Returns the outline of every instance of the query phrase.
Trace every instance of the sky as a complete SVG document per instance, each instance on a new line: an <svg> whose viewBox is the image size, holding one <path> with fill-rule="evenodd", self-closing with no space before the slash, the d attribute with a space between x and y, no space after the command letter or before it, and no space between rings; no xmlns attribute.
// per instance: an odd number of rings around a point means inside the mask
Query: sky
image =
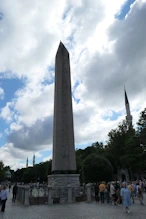
<svg viewBox="0 0 146 219"><path fill-rule="evenodd" d="M11 1L7 0L1 0L0 3L0 117L0 160L15 170L26 166L26 160L28 156L29 165L32 166L32 160L34 153L36 158L36 163L43 162L52 158L53 115L54 97L54 73L55 57L60 41L64 44L70 54L72 94L74 121L75 143L75 148L84 148L97 141L106 143L108 139L108 133L118 125L124 119L126 114L124 96L124 87L125 85L128 97L134 126L136 126L140 113L146 106L145 98L146 88L145 84L146 78L146 30L145 26L146 16L146 0L100 0L96 1L84 0L56 0L52 1L44 0L15 0Z"/></svg>

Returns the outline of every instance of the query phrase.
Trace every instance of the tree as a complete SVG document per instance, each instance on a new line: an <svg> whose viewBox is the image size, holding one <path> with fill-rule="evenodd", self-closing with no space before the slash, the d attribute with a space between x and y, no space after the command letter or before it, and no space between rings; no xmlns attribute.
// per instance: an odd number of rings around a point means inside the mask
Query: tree
<svg viewBox="0 0 146 219"><path fill-rule="evenodd" d="M3 181L5 178L5 172L4 165L2 161L0 161L0 181Z"/></svg>
<svg viewBox="0 0 146 219"><path fill-rule="evenodd" d="M15 172L13 174L13 181L28 183L31 182L37 182L37 181L41 182L45 182L47 181L47 177L50 173L51 175L51 168L52 160L50 160L45 162L44 162L34 165L34 167L31 167L19 169Z"/></svg>
<svg viewBox="0 0 146 219"><path fill-rule="evenodd" d="M125 143L127 131L127 125L125 121L123 121L122 124L119 125L117 129L111 130L108 135L109 139L107 146L106 151L107 152L114 157L115 163L117 167L122 167L123 165L122 158L125 153Z"/></svg>
<svg viewBox="0 0 146 219"><path fill-rule="evenodd" d="M106 152L107 154L114 157L114 161L117 168L126 168L129 172L129 173L130 179L134 173L139 173L143 171L144 171L145 166L144 164L145 162L143 157L143 153L142 149L138 143L138 138L136 130L131 126L128 129L127 126L126 121L122 121L124 122L118 126L118 128L111 131L108 136L109 136L109 140L107 145Z"/></svg>
<svg viewBox="0 0 146 219"><path fill-rule="evenodd" d="M95 154L91 154L84 159L82 169L83 181L87 183L89 182L93 182L106 181L112 180L113 170L111 163L105 158L101 156Z"/></svg>
<svg viewBox="0 0 146 219"><path fill-rule="evenodd" d="M137 124L138 126L138 130L137 134L139 138L139 143L141 147L142 147L145 152L146 150L146 108L140 113L140 117L139 120Z"/></svg>

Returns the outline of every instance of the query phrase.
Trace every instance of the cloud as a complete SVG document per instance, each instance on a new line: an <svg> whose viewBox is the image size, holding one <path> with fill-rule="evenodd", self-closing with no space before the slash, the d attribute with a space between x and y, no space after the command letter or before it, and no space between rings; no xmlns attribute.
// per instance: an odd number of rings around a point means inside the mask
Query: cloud
<svg viewBox="0 0 146 219"><path fill-rule="evenodd" d="M126 86L131 101L132 109L136 106L138 102L143 102L145 87L144 82L146 78L145 71L146 64L145 53L145 45L144 40L146 36L146 32L144 26L146 8L146 4L140 4L138 0L132 7L130 12L127 16L125 20L116 20L107 30L109 42L111 50L105 50L102 54L96 50L91 56L89 51L86 51L86 55L84 55L81 61L82 70L80 75L80 79L82 82L77 88L74 94L77 99L81 99L83 103L91 102L95 103L95 107L99 105L99 110L112 109L118 111L122 108L124 108L124 97L123 93L124 85ZM88 59L88 62L84 61ZM84 62L84 67L82 64ZM135 99L137 100L135 103Z"/></svg>
<svg viewBox="0 0 146 219"><path fill-rule="evenodd" d="M32 151L26 151L22 149L14 147L15 146L11 143L7 143L2 147L0 149L0 160L2 160L4 162L5 166L9 166L12 168L10 169L17 170L19 167L19 169L27 167L26 166L26 159L29 158L28 161L29 159L29 166L32 166L32 163L30 161L33 157L33 155ZM35 157L40 158L41 156L42 155L38 152L36 152L35 155Z"/></svg>
<svg viewBox="0 0 146 219"><path fill-rule="evenodd" d="M48 117L43 120L38 120L34 125L30 127L26 127L25 124L21 129L17 131L17 130L11 132L8 137L8 142L13 144L14 147L20 149L28 151L39 151L47 149L49 150L51 146L52 142L52 122L53 124L52 116Z"/></svg>
<svg viewBox="0 0 146 219"><path fill-rule="evenodd" d="M1 109L0 116L2 118L8 122L12 121L12 116L13 118L14 113L11 109L12 106L13 108L13 103L11 102L7 102L5 107Z"/></svg>
<svg viewBox="0 0 146 219"><path fill-rule="evenodd" d="M4 91L0 86L0 99L4 99Z"/></svg>

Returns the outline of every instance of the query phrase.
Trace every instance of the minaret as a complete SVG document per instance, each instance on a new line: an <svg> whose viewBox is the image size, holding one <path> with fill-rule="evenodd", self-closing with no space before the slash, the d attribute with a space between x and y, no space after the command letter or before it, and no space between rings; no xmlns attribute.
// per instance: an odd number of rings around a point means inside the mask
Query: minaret
<svg viewBox="0 0 146 219"><path fill-rule="evenodd" d="M26 168L28 168L28 159L27 157L26 164Z"/></svg>
<svg viewBox="0 0 146 219"><path fill-rule="evenodd" d="M34 153L33 160L33 167L35 164L35 155Z"/></svg>
<svg viewBox="0 0 146 219"><path fill-rule="evenodd" d="M130 111L130 107L127 95L126 91L124 88L125 96L125 102L126 112L127 116L126 114L126 121L127 121L129 128L132 124L132 116Z"/></svg>

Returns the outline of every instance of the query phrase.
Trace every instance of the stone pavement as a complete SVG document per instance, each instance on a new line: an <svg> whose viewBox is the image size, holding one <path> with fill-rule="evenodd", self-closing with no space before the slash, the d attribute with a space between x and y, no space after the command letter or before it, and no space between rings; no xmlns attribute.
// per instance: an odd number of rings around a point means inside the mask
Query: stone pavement
<svg viewBox="0 0 146 219"><path fill-rule="evenodd" d="M10 194L7 202L5 212L0 212L0 219L130 219L146 219L146 206L141 206L137 200L134 202L136 203L131 206L131 213L129 214L124 212L122 206L116 206L109 204L102 204L93 202L91 203L84 203L66 204L62 205L58 204L50 205L52 206L44 205L40 205L34 206L24 207L18 203L12 203L12 199L11 194ZM145 199L146 201L146 196Z"/></svg>

